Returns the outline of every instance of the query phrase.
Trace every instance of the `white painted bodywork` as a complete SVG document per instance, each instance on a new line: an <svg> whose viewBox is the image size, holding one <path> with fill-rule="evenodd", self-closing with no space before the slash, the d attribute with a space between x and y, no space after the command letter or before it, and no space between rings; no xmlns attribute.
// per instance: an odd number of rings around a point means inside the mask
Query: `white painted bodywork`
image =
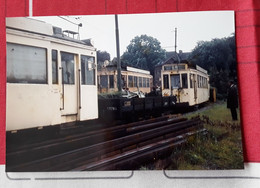
<svg viewBox="0 0 260 188"><path fill-rule="evenodd" d="M98 118L97 91L97 82L93 85L81 85L81 75L79 70L81 69L80 59L80 55L90 56L95 58L95 65L96 63L96 49L93 47L71 41L61 39L52 37L52 27L48 24L29 19L23 18L16 19L12 18L7 18L6 26L7 24L6 37L7 43L12 43L25 45L44 48L47 49L47 84L33 84L11 83L7 83L6 131L11 131L30 128L54 125L76 121L80 121ZM58 84L52 84L52 65L51 50L53 49L58 51L58 67L61 67L60 51L76 54L75 55L75 85L65 85L63 92L61 71L58 69ZM30 28L33 33L24 31ZM97 73L95 69L95 80L97 80ZM18 29L12 29L13 27Z"/></svg>
<svg viewBox="0 0 260 188"><path fill-rule="evenodd" d="M164 70L164 66L163 65L161 74L162 86L162 96L176 96L177 98L177 103L184 103L188 102L190 107L191 106L192 106L200 104L205 102L209 100L209 92L210 88L209 81L209 77L206 71L207 70L202 69L201 67L197 66L198 70L196 69L190 68L189 69L187 65L185 65L185 69L179 70ZM175 74L187 74L188 86L188 88L182 88L182 84L180 88L175 88L171 89L171 79L169 79L169 88L164 88L163 81L163 75L168 75L169 77ZM204 76L207 80L207 87L203 88L199 88L198 85L197 75ZM195 79L192 80L193 84L193 86L191 89L190 76L191 74L195 75ZM169 66L168 64L165 66Z"/></svg>
<svg viewBox="0 0 260 188"><path fill-rule="evenodd" d="M127 69L125 70L121 70L121 75L126 77L126 85L129 91L132 92L137 92L138 90L144 93L148 93L151 92L152 85L153 81L153 77L150 73L150 71L139 69L127 66ZM107 70L106 67L105 67L98 71L98 76L105 75L110 76L108 75L113 75L114 77L114 88L103 88L101 92L102 93L107 93L114 92L118 91L117 84L117 70ZM128 76L147 78L149 79L149 87L130 87L128 83ZM139 84L138 82L137 85Z"/></svg>

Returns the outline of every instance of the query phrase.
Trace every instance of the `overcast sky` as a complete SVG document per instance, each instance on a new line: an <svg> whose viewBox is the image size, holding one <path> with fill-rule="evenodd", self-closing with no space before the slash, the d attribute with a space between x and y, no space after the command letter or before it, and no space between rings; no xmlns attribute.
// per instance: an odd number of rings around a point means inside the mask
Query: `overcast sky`
<svg viewBox="0 0 260 188"><path fill-rule="evenodd" d="M175 38L174 29L177 28L177 51L181 50L184 52L190 52L196 45L198 41L208 41L214 38L228 37L235 32L234 19L234 11L211 11L209 12L196 12L174 13L141 14L132 14L118 15L120 42L120 52L121 56L126 50L126 47L135 36L139 36L143 34L157 38L161 43L161 47L168 51L174 51L174 44ZM85 39L92 38L94 42L94 46L99 50L109 52L112 60L116 55L115 26L115 15L95 15L93 16L61 16L64 18L77 24L82 23L83 27L80 28L80 38ZM64 30L78 31L78 26L56 16L57 17L33 17L62 28Z"/></svg>

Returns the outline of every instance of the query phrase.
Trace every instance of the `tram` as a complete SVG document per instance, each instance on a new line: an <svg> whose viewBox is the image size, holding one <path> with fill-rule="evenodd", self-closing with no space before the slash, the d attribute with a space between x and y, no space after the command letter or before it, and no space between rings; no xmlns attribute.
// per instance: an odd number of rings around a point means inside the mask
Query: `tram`
<svg viewBox="0 0 260 188"><path fill-rule="evenodd" d="M206 70L198 66L199 65L194 66L186 62L167 64L162 66L161 78L162 82L162 96L176 96L177 100L177 103L186 103L190 106L194 106L205 102L209 100L210 93L209 76Z"/></svg>
<svg viewBox="0 0 260 188"><path fill-rule="evenodd" d="M86 40L79 40L65 35L61 28L55 27L50 24L30 18L6 18L6 37L7 45L6 49L7 77L7 89L6 130L13 132L24 129L35 128L41 129L46 126L69 124L74 122L94 119L98 118L97 84L96 57L96 49Z"/></svg>

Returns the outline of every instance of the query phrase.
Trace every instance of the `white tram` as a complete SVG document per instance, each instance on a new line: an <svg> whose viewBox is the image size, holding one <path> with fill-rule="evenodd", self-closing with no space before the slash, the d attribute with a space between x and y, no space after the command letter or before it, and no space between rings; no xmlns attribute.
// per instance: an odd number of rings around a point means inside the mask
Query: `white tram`
<svg viewBox="0 0 260 188"><path fill-rule="evenodd" d="M97 86L96 59L96 49L91 45L86 42L64 36L61 29L41 21L25 18L7 18L6 22L7 60L7 89L6 130L15 132L16 130L54 125L58 125L73 122L94 119L98 118Z"/></svg>
<svg viewBox="0 0 260 188"><path fill-rule="evenodd" d="M140 91L144 93L148 93L151 92L153 77L150 73L151 72L146 70L125 66L127 67L122 67L121 74L122 82L122 86L123 88L127 88L130 92L135 92ZM99 92L102 93L113 92L118 91L117 84L117 66L113 65L112 66L108 66L101 68L98 72L98 76Z"/></svg>
<svg viewBox="0 0 260 188"><path fill-rule="evenodd" d="M209 100L210 93L209 76L206 70L196 65L195 67L188 64L189 63L182 63L166 64L162 66L161 78L162 82L162 96L176 96L177 99L177 103L188 103L189 106L197 105L205 102Z"/></svg>

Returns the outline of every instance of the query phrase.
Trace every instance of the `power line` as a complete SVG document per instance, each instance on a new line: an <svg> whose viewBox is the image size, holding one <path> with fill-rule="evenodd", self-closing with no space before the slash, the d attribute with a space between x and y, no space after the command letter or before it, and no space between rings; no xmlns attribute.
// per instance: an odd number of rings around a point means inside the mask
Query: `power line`
<svg viewBox="0 0 260 188"><path fill-rule="evenodd" d="M58 17L71 23L78 26L82 26L82 23L78 24L71 21L67 19L60 16L58 16Z"/></svg>

